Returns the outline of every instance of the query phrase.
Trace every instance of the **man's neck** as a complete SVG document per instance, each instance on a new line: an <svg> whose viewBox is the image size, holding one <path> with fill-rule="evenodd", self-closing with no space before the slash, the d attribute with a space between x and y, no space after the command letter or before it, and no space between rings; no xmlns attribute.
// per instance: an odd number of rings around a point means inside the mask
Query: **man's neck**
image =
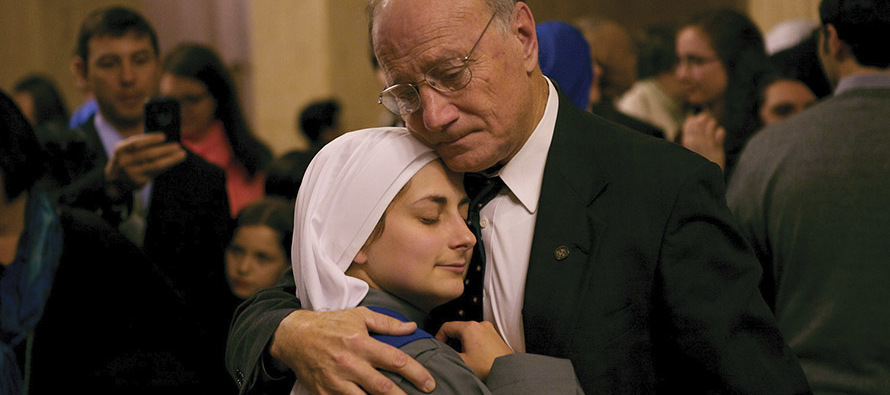
<svg viewBox="0 0 890 395"><path fill-rule="evenodd" d="M848 59L839 63L838 68L839 79L852 76L861 75L884 74L890 74L890 68L880 68L861 65L854 59Z"/></svg>
<svg viewBox="0 0 890 395"><path fill-rule="evenodd" d="M127 138L136 135L141 134L143 130L143 125L141 124L135 126L123 127L118 125L112 124L116 130L123 138Z"/></svg>
<svg viewBox="0 0 890 395"><path fill-rule="evenodd" d="M113 128L122 138L127 138L142 133L144 128L144 123L140 122L135 124L131 124L129 123L123 124L110 117L106 116L100 109L99 113L107 124Z"/></svg>

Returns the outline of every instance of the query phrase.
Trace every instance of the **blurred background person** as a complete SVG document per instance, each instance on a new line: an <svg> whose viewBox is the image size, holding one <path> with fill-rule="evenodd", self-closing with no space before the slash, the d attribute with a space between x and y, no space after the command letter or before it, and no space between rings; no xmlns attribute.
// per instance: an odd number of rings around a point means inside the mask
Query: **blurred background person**
<svg viewBox="0 0 890 395"><path fill-rule="evenodd" d="M678 58L677 75L684 87L687 101L694 108L693 113L684 122L679 140L682 145L698 153L721 166L726 178L730 178L739 153L749 138L760 126L757 110L757 83L769 69L769 62L764 47L762 35L756 25L745 14L729 9L716 9L696 15L678 31L676 42L676 53Z"/></svg>
<svg viewBox="0 0 890 395"><path fill-rule="evenodd" d="M162 71L157 33L145 17L130 8L113 6L95 9L82 22L76 38L75 71L98 101L99 109L78 131L83 138L89 162L81 173L73 175L71 183L60 189L60 202L95 212L136 244L163 273L184 301L189 315L199 322L202 333L191 338L190 351L203 361L200 381L209 392L231 388L224 369L223 354L228 322L231 318L225 299L229 294L223 266L225 248L230 234L231 218L224 171L185 148L178 141L169 141L163 132L145 130L145 102L157 94Z"/></svg>
<svg viewBox="0 0 890 395"><path fill-rule="evenodd" d="M245 300L261 289L273 286L292 265L290 260L294 215L294 204L286 199L275 197L267 197L248 204L237 216L231 240L226 250L225 261L228 282L233 295L238 302Z"/></svg>
<svg viewBox="0 0 890 395"><path fill-rule="evenodd" d="M760 291L774 313L780 330L799 361L815 394L885 394L890 388L890 311L886 308L890 287L885 286L890 275L890 209L890 161L886 152L890 144L890 53L887 39L890 35L890 2L883 0L823 0L820 5L819 54L829 79L836 88L834 94L801 113L757 132L744 150L725 196L743 235L748 239L764 268Z"/></svg>
<svg viewBox="0 0 890 395"><path fill-rule="evenodd" d="M674 46L675 30L666 26L654 26L645 29L637 40L638 55L638 81L617 100L616 107L619 111L655 125L663 131L667 140L675 141L685 117L685 104L683 87L676 75L675 69L677 64Z"/></svg>
<svg viewBox="0 0 890 395"><path fill-rule="evenodd" d="M326 144L341 134L340 121L341 106L338 100L334 98L312 101L299 111L297 119L297 129L306 137L310 145L308 150L296 150L285 153L275 159L268 167L266 172L265 191L266 195L282 197L291 201L295 200L305 171L315 154Z"/></svg>
<svg viewBox="0 0 890 395"><path fill-rule="evenodd" d="M272 154L265 144L253 135L244 116L235 85L229 71L220 58L212 48L200 44L184 43L176 46L165 56L160 84L160 95L177 99L181 105L182 126L181 133L183 145L206 160L224 169L226 176L226 185L232 217L236 215L245 205L263 196L265 177L264 169L272 159Z"/></svg>
<svg viewBox="0 0 890 395"><path fill-rule="evenodd" d="M45 173L46 157L28 121L6 93L0 93L0 307L0 394L47 394L68 392L74 384L94 394L143 393L147 391L196 391L194 365L185 365L183 340L194 326L186 324L181 304L157 270L137 247L93 213L57 205L37 183Z"/></svg>
<svg viewBox="0 0 890 395"><path fill-rule="evenodd" d="M309 103L299 112L298 121L298 129L306 136L310 143L309 151L316 152L322 147L343 133L340 124L341 105L337 99L331 98L314 101Z"/></svg>
<svg viewBox="0 0 890 395"><path fill-rule="evenodd" d="M294 202L302 182L303 176L312 158L307 152L301 151L293 151L284 154L273 160L266 170L266 179L264 188L266 197L279 197Z"/></svg>
<svg viewBox="0 0 890 395"><path fill-rule="evenodd" d="M13 98L33 127L39 127L64 128L68 120L68 109L54 81L48 77L42 75L35 74L24 77L16 83L13 89Z"/></svg>
<svg viewBox="0 0 890 395"><path fill-rule="evenodd" d="M557 83L559 87L579 109L586 110L589 103L591 86L593 79L589 45L579 30L567 23L559 21L548 21L536 24L539 52L538 59L543 74Z"/></svg>
<svg viewBox="0 0 890 395"><path fill-rule="evenodd" d="M796 79L785 77L776 72L768 75L759 85L758 94L758 115L762 126L766 127L789 117L808 108L816 102L817 98L807 85Z"/></svg>
<svg viewBox="0 0 890 395"><path fill-rule="evenodd" d="M816 30L796 44L770 55L770 59L775 68L782 74L788 77L804 82L818 98L825 98L831 94L832 89L819 60L817 42L820 31Z"/></svg>
<svg viewBox="0 0 890 395"><path fill-rule="evenodd" d="M637 79L638 56L631 36L627 29L616 21L597 16L579 18L573 23L582 33L589 45L593 70L593 79L591 87L589 111L602 117L630 128L655 137L664 138L664 132L656 126L615 109L615 101L630 89Z"/></svg>
<svg viewBox="0 0 890 395"><path fill-rule="evenodd" d="M68 122L69 118L67 106L55 83L50 77L38 74L30 74L20 79L13 88L13 98L33 127L38 140L43 148L49 155L47 159L49 165L47 177L43 178L42 182L50 193L71 182L71 174L80 171L73 167L79 168L86 166L84 153L85 148L75 132L69 131ZM63 157L70 158L67 163L59 159Z"/></svg>

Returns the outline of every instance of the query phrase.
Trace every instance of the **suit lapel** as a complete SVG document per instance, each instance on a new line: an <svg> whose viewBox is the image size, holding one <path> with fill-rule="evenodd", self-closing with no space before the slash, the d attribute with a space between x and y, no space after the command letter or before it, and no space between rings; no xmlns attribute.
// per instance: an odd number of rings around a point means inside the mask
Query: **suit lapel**
<svg viewBox="0 0 890 395"><path fill-rule="evenodd" d="M567 322L573 322L571 315L577 314L577 304L584 292L591 272L590 258L598 248L598 233L605 231L605 223L594 215L590 207L596 197L607 188L607 178L594 153L584 150L589 148L589 137L583 134L594 132L585 127L584 113L572 107L568 99L560 93L560 105L553 137L546 162L526 282L523 314L527 352L546 352L551 355L572 346L565 338L574 332Z"/></svg>

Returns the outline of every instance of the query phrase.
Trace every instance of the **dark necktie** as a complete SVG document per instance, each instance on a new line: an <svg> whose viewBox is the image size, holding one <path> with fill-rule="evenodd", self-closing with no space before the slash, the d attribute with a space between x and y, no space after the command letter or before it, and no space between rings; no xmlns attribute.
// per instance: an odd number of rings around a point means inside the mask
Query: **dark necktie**
<svg viewBox="0 0 890 395"><path fill-rule="evenodd" d="M465 280L465 288L463 294L458 298L433 310L431 314L435 331L443 323L449 321L466 321L470 320L481 321L483 317L482 301L485 269L485 250L482 242L480 220L480 212L483 206L495 197L504 185L500 177L488 177L480 173L466 173L464 177L464 184L467 194L471 201L468 216L467 223L476 237L476 242Z"/></svg>

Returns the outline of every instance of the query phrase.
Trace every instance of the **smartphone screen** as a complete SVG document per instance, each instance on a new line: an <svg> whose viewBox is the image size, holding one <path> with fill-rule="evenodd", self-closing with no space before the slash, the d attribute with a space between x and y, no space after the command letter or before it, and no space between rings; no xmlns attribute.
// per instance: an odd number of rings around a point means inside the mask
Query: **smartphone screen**
<svg viewBox="0 0 890 395"><path fill-rule="evenodd" d="M179 102L177 100L168 98L154 98L145 104L145 130L148 132L154 132L161 131L166 135L168 141L180 141L180 137L181 119Z"/></svg>

